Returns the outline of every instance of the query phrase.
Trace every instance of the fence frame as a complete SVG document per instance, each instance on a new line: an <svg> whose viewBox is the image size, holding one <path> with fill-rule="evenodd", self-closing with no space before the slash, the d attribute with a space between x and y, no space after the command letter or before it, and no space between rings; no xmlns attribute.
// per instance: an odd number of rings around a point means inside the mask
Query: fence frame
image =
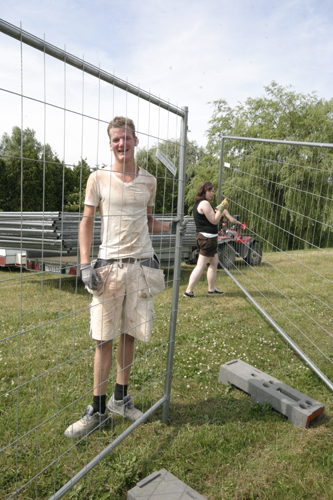
<svg viewBox="0 0 333 500"><path fill-rule="evenodd" d="M220 262L221 266L227 274L243 292L258 310L269 322L286 341L291 347L308 365L333 392L333 381L329 380L323 372L318 367L299 347L262 307L258 303L252 296L238 281L228 269ZM275 140L256 138L233 136L228 136L221 133L221 143L219 169L218 196L219 201L221 197L223 177L224 155L224 144L226 140L235 140L253 142L289 145L315 147L333 149L333 144L327 143L319 143L283 140Z"/></svg>
<svg viewBox="0 0 333 500"><path fill-rule="evenodd" d="M181 118L179 167L178 172L178 185L177 216L178 222L176 236L174 268L168 346L165 379L164 395L138 420L131 425L108 446L52 496L49 500L59 500L94 467L104 458L114 450L116 446L120 443L162 405L162 421L167 422L170 403L175 340L178 306L180 279L182 239L180 228L184 215L184 208L186 173L186 155L188 120L188 107L180 108L141 89L72 55L37 37L5 21L0 18L0 32L5 34L19 41L97 78L115 86L178 116Z"/></svg>

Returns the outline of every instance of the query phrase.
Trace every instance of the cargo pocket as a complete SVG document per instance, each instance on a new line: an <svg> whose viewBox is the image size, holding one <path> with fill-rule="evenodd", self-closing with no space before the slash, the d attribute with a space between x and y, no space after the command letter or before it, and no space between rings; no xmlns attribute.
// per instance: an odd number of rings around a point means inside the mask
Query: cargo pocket
<svg viewBox="0 0 333 500"><path fill-rule="evenodd" d="M103 282L98 285L98 290L93 290L87 287L86 287L89 293L90 293L95 297L101 296L104 291L104 288L109 275L113 267L113 265L114 264L103 267L101 267L95 270L98 275L102 281Z"/></svg>
<svg viewBox="0 0 333 500"><path fill-rule="evenodd" d="M162 292L165 288L164 270L145 266L141 266L144 278L147 284L147 289L145 289L140 292L141 298L145 298L144 295L145 293L149 297L153 297Z"/></svg>

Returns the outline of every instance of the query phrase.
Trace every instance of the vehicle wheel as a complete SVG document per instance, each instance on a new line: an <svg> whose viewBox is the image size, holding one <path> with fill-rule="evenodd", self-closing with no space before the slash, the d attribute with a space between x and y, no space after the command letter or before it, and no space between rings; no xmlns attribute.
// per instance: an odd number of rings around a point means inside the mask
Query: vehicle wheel
<svg viewBox="0 0 333 500"><path fill-rule="evenodd" d="M244 260L250 265L253 266L258 266L260 263L262 259L262 250L259 244L258 243L254 243L250 248L248 252L248 254Z"/></svg>
<svg viewBox="0 0 333 500"><path fill-rule="evenodd" d="M199 254L199 253L196 249L192 254L192 258L184 262L187 264L192 265L196 265L198 260Z"/></svg>
<svg viewBox="0 0 333 500"><path fill-rule="evenodd" d="M218 256L221 263L222 264L223 264L226 269L229 269L233 267L235 263L235 251L233 247L228 243L224 243L226 244L219 245L218 248ZM221 265L217 267L221 268Z"/></svg>

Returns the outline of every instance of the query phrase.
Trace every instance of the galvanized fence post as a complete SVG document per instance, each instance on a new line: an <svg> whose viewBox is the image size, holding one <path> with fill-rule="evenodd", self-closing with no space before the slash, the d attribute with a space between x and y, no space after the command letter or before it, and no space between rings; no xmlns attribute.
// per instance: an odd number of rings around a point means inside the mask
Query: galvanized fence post
<svg viewBox="0 0 333 500"><path fill-rule="evenodd" d="M220 203L221 202L222 182L223 165L224 149L224 137L222 132L221 137L221 151L220 155L219 172L218 192L217 198L217 202Z"/></svg>
<svg viewBox="0 0 333 500"><path fill-rule="evenodd" d="M162 421L166 422L168 417L170 402L172 375L177 317L181 266L182 240L178 226L176 238L174 268L171 311L168 348L165 385L164 396L166 399L163 405L162 416ZM186 161L187 139L188 115L188 108L184 106L184 116L182 119L182 127L180 143L179 174L178 180L179 184L178 191L177 214L182 222L184 215L185 181L186 183Z"/></svg>

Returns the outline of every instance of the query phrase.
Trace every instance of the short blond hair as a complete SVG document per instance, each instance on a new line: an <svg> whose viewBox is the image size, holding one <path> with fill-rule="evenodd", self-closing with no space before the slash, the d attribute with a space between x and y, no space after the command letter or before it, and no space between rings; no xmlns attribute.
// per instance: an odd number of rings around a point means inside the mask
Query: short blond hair
<svg viewBox="0 0 333 500"><path fill-rule="evenodd" d="M131 130L133 135L133 138L137 137L136 136L135 126L133 120L130 119L126 117L121 116L117 116L110 122L107 128L107 133L109 138L111 139L110 132L111 128L127 128Z"/></svg>

